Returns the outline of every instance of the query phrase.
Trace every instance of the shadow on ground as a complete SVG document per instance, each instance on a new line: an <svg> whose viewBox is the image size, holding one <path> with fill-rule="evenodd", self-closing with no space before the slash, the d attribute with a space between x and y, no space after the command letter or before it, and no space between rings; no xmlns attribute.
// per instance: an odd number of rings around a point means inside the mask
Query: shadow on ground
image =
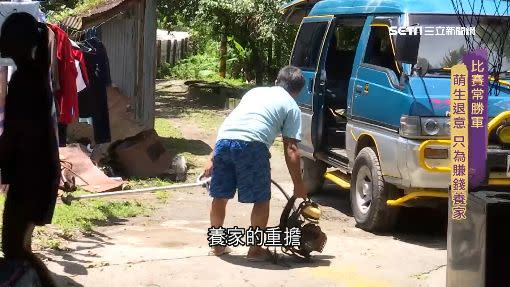
<svg viewBox="0 0 510 287"><path fill-rule="evenodd" d="M57 280L58 286L82 286L66 276L88 275L87 268L93 267L99 264L101 264L99 256L87 250L92 250L104 246L113 244L106 241L109 237L99 232L93 232L93 235L75 240L72 241L82 243L78 248L71 250L48 250L43 254L39 255L44 259L53 262L63 267L64 275L61 275L53 273L54 277ZM79 258L74 253L80 251Z"/></svg>
<svg viewBox="0 0 510 287"><path fill-rule="evenodd" d="M318 255L312 256L311 261L303 261L297 258L289 256L284 256L280 257L276 263L270 262L252 262L247 260L246 256L242 255L226 255L219 257L223 260L231 264L251 268L269 270L286 270L302 268L310 268L326 266L331 266L331 259L335 258L334 256L322 255Z"/></svg>
<svg viewBox="0 0 510 287"><path fill-rule="evenodd" d="M342 189L340 189L333 185L328 183L326 183L324 187L322 192L315 193L311 197L312 200L322 206L326 206L335 209L348 216L352 216L352 212L350 206L349 195L349 191Z"/></svg>
<svg viewBox="0 0 510 287"><path fill-rule="evenodd" d="M189 114L193 111L199 110L214 111L224 111L225 102L221 102L210 104L206 104L194 99L187 97L187 91L183 92L174 91L170 90L158 90L156 93L156 101L155 105L156 117L173 118L177 118L185 116Z"/></svg>
<svg viewBox="0 0 510 287"><path fill-rule="evenodd" d="M447 214L446 210L443 206L442 208L401 208L398 221L393 231L389 233L384 233L379 235L391 236L396 240L435 249L446 250L447 218ZM350 205L349 191L340 189L330 184L326 183L323 192L316 193L310 198L321 205L333 208L348 216L353 217Z"/></svg>
<svg viewBox="0 0 510 287"><path fill-rule="evenodd" d="M442 250L446 250L447 241L446 240L448 215L443 209L437 208L402 208L396 228L392 236L397 240L430 248Z"/></svg>
<svg viewBox="0 0 510 287"><path fill-rule="evenodd" d="M83 287L85 286L78 283L72 279L68 277L59 275L53 273L52 275L54 279L57 286L62 287Z"/></svg>

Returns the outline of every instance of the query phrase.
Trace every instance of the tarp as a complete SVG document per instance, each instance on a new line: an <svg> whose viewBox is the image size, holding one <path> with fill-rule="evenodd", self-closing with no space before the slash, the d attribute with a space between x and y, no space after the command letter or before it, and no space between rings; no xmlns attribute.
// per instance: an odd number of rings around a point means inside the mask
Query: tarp
<svg viewBox="0 0 510 287"><path fill-rule="evenodd" d="M64 165L69 167L74 175L76 186L80 187L86 191L95 193L102 192L120 190L124 182L111 179L106 175L96 166L93 163L86 152L86 148L78 144L71 144L66 147L59 148L60 158L64 163Z"/></svg>

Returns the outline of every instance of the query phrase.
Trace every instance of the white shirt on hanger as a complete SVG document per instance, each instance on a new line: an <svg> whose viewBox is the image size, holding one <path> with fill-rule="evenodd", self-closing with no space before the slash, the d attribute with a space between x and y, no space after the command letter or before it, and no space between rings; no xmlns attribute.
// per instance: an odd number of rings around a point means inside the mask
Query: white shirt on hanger
<svg viewBox="0 0 510 287"><path fill-rule="evenodd" d="M77 92L79 92L85 89L86 88L86 84L83 78L83 77L80 66L80 62L77 60L75 60L75 63L77 71L78 72L76 80Z"/></svg>

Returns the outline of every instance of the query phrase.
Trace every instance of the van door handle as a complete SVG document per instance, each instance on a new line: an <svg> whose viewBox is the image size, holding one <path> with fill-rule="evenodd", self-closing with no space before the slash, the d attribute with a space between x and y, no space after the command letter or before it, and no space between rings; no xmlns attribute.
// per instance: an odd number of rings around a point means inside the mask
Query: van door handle
<svg viewBox="0 0 510 287"><path fill-rule="evenodd" d="M369 91L369 86L367 82L364 87L361 85L356 85L355 88L356 94L365 95L367 95Z"/></svg>

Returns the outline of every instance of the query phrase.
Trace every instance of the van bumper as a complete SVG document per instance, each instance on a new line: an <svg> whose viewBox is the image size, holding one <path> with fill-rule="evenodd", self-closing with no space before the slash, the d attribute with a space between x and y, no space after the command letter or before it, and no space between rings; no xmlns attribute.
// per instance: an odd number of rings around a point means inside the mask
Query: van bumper
<svg viewBox="0 0 510 287"><path fill-rule="evenodd" d="M406 151L405 156L408 164L403 168L401 166L402 183L408 183L406 187L413 189L442 189L447 190L450 183L450 171L431 171L423 167L420 161L420 145L424 142L420 141L406 140ZM507 176L507 166L510 155L510 150L506 150L490 147L487 152L487 168L489 172L489 180L487 184L497 186L510 186L510 177ZM431 167L450 167L450 159L433 160L431 159L426 159L426 163ZM441 145L430 145L429 147L448 149L450 155L449 146Z"/></svg>
<svg viewBox="0 0 510 287"><path fill-rule="evenodd" d="M399 168L402 176L402 187L409 189L438 189L447 191L450 183L450 174L447 172L432 172L422 167L420 163L419 149L422 141L410 140L401 138L401 147L404 147L405 152L399 153L399 156L404 157L398 161L406 164L400 164ZM449 159L427 159L427 163L431 166L449 166ZM438 146L433 145L430 147L445 148L450 149L446 146L436 145Z"/></svg>

